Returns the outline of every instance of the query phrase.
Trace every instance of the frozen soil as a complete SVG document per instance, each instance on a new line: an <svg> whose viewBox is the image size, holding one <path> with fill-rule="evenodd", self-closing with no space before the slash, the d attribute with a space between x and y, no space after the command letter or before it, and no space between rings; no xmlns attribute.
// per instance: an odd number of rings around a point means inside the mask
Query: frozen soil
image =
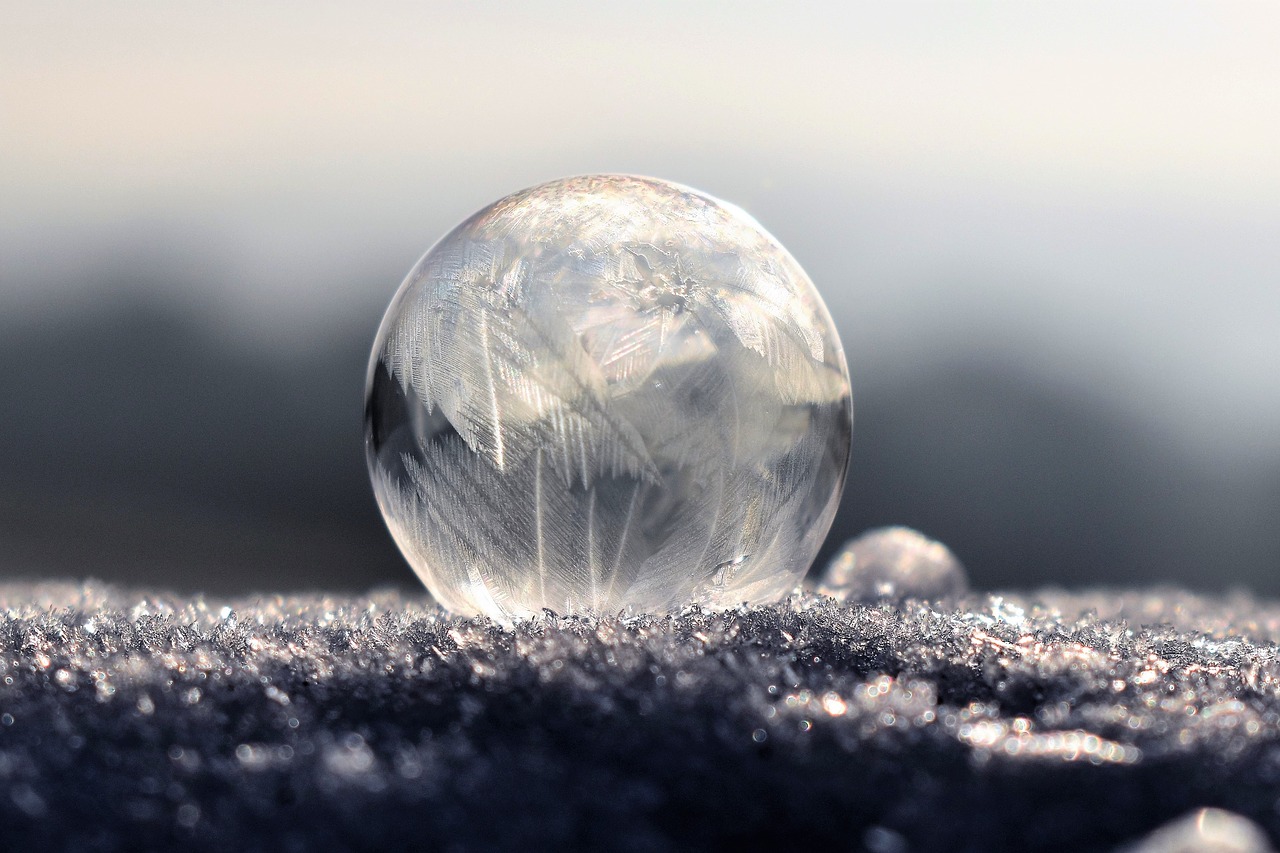
<svg viewBox="0 0 1280 853"><path fill-rule="evenodd" d="M6 846L74 850L719 849L1015 850L1183 849L1166 840L1206 820L1176 821L1201 806L1234 813L1207 823L1237 826L1258 850L1270 839L1280 838L1280 605L1240 595L1212 599L1174 590L971 595L938 606L912 600L858 605L809 594L772 606L654 616L538 619L507 629L489 622L448 618L424 598L389 592L360 597L309 595L211 600L76 584L0 585L0 821Z"/></svg>

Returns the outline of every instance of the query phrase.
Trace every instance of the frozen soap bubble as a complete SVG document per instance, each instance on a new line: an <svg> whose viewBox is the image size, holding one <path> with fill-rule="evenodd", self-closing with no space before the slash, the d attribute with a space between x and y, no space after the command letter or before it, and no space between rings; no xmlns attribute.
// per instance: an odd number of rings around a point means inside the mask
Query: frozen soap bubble
<svg viewBox="0 0 1280 853"><path fill-rule="evenodd" d="M1259 826L1243 816L1215 808L1203 808L1160 827L1136 844L1123 848L1124 853L1275 853L1265 834Z"/></svg>
<svg viewBox="0 0 1280 853"><path fill-rule="evenodd" d="M939 601L962 595L968 591L966 573L960 562L945 545L909 528L898 526L872 530L845 544L828 565L819 583L819 591L844 600L861 601L914 598Z"/></svg>
<svg viewBox="0 0 1280 853"><path fill-rule="evenodd" d="M391 302L374 344L366 389L366 452L375 493L389 529L412 567L439 602L453 611L509 619L550 609L560 613L668 610L691 602L714 607L775 600L796 587L826 535L843 487L851 437L850 387L844 355L832 321L810 280L789 253L744 211L691 189L655 179L598 174L555 181L513 194L477 212L442 239L414 267Z"/></svg>

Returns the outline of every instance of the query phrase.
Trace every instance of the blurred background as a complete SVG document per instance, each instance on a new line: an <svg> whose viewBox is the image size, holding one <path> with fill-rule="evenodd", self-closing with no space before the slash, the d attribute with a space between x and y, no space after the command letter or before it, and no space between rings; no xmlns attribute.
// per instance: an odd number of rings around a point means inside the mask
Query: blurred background
<svg viewBox="0 0 1280 853"><path fill-rule="evenodd" d="M0 577L86 577L213 593L416 584L379 519L363 464L362 387L371 339L389 299L414 261L456 221L510 191L557 176L596 171L636 172L684 182L746 207L804 263L836 317L854 378L855 424L851 481L827 549L871 525L906 523L949 543L980 588L1169 583L1280 594L1280 6L1224 3L649 3L110 4L0 3Z"/></svg>

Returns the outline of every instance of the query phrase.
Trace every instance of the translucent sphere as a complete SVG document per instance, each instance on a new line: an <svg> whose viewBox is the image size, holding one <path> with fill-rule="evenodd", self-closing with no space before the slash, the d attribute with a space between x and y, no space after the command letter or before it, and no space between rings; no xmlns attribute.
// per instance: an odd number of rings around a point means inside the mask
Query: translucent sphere
<svg viewBox="0 0 1280 853"><path fill-rule="evenodd" d="M939 602L962 596L968 591L968 580L962 564L945 545L909 528L899 526L871 530L846 543L830 562L819 580L819 591L840 599L867 602L879 599L900 599L915 598Z"/></svg>
<svg viewBox="0 0 1280 853"><path fill-rule="evenodd" d="M365 423L366 453L376 498L392 534L412 567L439 602L453 611L508 620L548 609L561 613L667 610L693 602L712 607L776 600L797 586L828 531L844 483L852 426L848 371L833 323L811 282L792 256L745 212L699 192L657 179L595 174L551 182L507 196L467 219L427 252L400 286L377 333L368 374Z"/></svg>

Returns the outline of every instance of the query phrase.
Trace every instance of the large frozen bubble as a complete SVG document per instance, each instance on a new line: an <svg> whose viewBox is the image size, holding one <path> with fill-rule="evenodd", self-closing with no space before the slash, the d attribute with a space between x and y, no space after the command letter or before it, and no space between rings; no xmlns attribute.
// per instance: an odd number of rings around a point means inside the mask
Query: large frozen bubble
<svg viewBox="0 0 1280 853"><path fill-rule="evenodd" d="M748 214L702 193L657 179L595 174L555 181L507 196L468 218L425 254L401 285L379 329L368 370L365 419L366 451L375 494L394 539L432 594L450 610L508 620L548 609L561 613L665 610L693 602L712 607L779 599L797 586L827 533L843 487L852 431L850 389L845 358L832 321L812 283L791 255Z"/></svg>

